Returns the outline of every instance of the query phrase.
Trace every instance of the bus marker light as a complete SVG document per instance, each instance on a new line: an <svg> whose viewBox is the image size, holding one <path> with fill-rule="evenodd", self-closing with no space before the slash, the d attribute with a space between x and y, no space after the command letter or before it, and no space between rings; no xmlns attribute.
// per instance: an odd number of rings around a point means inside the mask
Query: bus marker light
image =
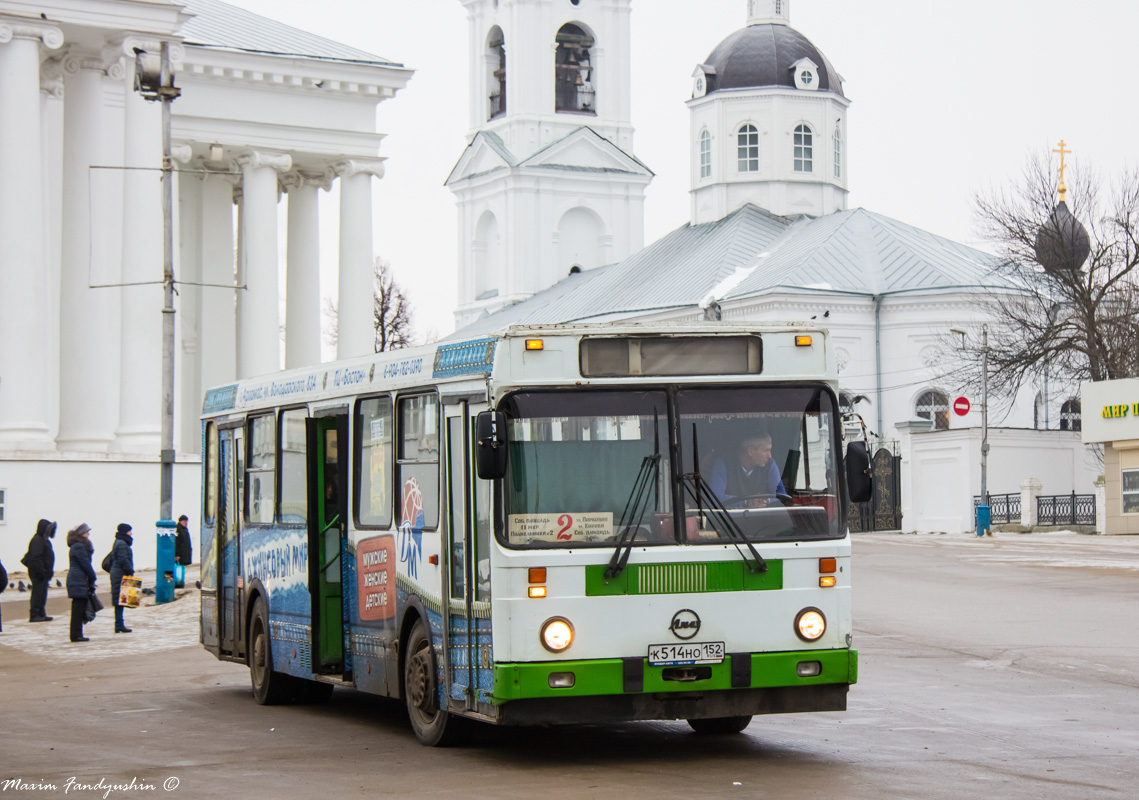
<svg viewBox="0 0 1139 800"><path fill-rule="evenodd" d="M541 642L546 649L555 653L563 652L571 646L574 638L574 630L572 625L567 619L560 617L555 617L546 621L542 626L540 638Z"/></svg>
<svg viewBox="0 0 1139 800"><path fill-rule="evenodd" d="M811 346L813 341L813 337L809 335L799 335L795 337L795 346L800 347Z"/></svg>
<svg viewBox="0 0 1139 800"><path fill-rule="evenodd" d="M816 608L807 608L800 611L795 620L795 632L803 641L814 642L821 638L825 632L826 628L825 618L821 611Z"/></svg>
<svg viewBox="0 0 1139 800"><path fill-rule="evenodd" d="M562 673L552 673L549 675L548 684L550 688L572 688L575 684L575 674L571 672L564 672Z"/></svg>
<svg viewBox="0 0 1139 800"><path fill-rule="evenodd" d="M547 590L545 586L531 586L529 589L529 598L543 598L547 596Z"/></svg>
<svg viewBox="0 0 1139 800"><path fill-rule="evenodd" d="M809 661L807 662L798 662L796 670L798 677L815 677L821 675L821 662L815 661Z"/></svg>
<svg viewBox="0 0 1139 800"><path fill-rule="evenodd" d="M837 570L837 559L832 557L833 558L819 558L819 572L823 574L834 574Z"/></svg>
<svg viewBox="0 0 1139 800"><path fill-rule="evenodd" d="M834 587L837 579L833 576L821 576L819 579L819 587L825 588Z"/></svg>
<svg viewBox="0 0 1139 800"><path fill-rule="evenodd" d="M525 343L525 349L528 351L540 351L544 349L544 340L540 339L527 339Z"/></svg>
<svg viewBox="0 0 1139 800"><path fill-rule="evenodd" d="M428 562L433 565L438 565L439 561L439 558L437 554L432 555L428 556Z"/></svg>
<svg viewBox="0 0 1139 800"><path fill-rule="evenodd" d="M546 575L547 571L546 568L528 568L528 579L530 584L538 584L546 582Z"/></svg>

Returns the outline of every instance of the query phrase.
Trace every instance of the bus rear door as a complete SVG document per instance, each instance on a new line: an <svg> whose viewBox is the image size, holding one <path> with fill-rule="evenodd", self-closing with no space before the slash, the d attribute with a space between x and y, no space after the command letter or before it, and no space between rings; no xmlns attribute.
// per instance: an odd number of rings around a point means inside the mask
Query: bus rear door
<svg viewBox="0 0 1139 800"><path fill-rule="evenodd" d="M217 530L217 571L218 631L220 642L220 657L243 661L245 654L242 619L243 579L241 565L241 526L243 510L244 456L244 433L241 427L220 431L220 450L219 467L222 472L222 503Z"/></svg>
<svg viewBox="0 0 1139 800"><path fill-rule="evenodd" d="M344 640L345 622L345 606L343 593L347 526L347 462L348 416L340 410L334 415L307 419L309 495L309 522L308 543L313 632L313 673L343 674L348 680L351 666L345 656Z"/></svg>
<svg viewBox="0 0 1139 800"><path fill-rule="evenodd" d="M466 400L444 406L446 441L445 473L447 489L446 562L448 567L444 572L443 597L448 598L445 658L447 679L448 709L452 711L471 711L477 708L476 685L477 643L472 610L474 580L470 485L471 408Z"/></svg>

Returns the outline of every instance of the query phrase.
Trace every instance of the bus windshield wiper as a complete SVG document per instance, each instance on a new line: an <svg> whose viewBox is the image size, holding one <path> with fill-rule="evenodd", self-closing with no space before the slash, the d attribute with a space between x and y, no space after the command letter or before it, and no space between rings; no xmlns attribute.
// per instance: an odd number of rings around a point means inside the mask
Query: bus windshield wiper
<svg viewBox="0 0 1139 800"><path fill-rule="evenodd" d="M684 474L684 487L696 505L699 519L707 518L718 534L725 535L732 542L751 573L765 573L768 568L766 562L743 532L724 506L721 500L711 489L700 473L696 427L693 423L693 458L694 472ZM741 542L745 545L750 553L751 559L740 547Z"/></svg>
<svg viewBox="0 0 1139 800"><path fill-rule="evenodd" d="M658 481L661 457L659 445L658 418L654 410L654 453L644 457L629 495L618 526L620 531L615 549L604 574L606 579L614 579L624 571L651 497L659 498L659 485Z"/></svg>

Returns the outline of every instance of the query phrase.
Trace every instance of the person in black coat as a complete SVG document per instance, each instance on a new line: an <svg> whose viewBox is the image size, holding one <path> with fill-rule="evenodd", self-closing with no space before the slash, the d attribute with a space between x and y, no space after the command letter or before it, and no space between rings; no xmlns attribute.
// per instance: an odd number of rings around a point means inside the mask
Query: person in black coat
<svg viewBox="0 0 1139 800"><path fill-rule="evenodd" d="M70 641L75 642L88 642L88 638L83 636L83 628L89 597L94 594L97 577L92 565L93 545L90 541L90 528L85 522L68 533L66 541L69 547L69 569L66 583L68 595L72 602L70 629Z"/></svg>
<svg viewBox="0 0 1139 800"><path fill-rule="evenodd" d="M192 548L190 534L187 527L188 519L187 515L180 515L176 529L175 554L175 564L180 565L182 569L175 569L175 588L184 588L184 582L185 568L192 563Z"/></svg>
<svg viewBox="0 0 1139 800"><path fill-rule="evenodd" d="M50 581L53 576L55 557L51 540L55 535L57 526L55 522L42 519L38 522L36 532L30 540L27 553L21 561L27 568L31 586L31 591L29 619L31 623L52 621L52 617L46 616L46 600Z"/></svg>
<svg viewBox="0 0 1139 800"><path fill-rule="evenodd" d="M124 606L120 605L120 595L122 579L125 575L134 576L131 526L125 523L118 525L111 553L111 567L109 571L111 583L111 597L115 615L115 633L129 633L133 631L126 627L124 621Z"/></svg>

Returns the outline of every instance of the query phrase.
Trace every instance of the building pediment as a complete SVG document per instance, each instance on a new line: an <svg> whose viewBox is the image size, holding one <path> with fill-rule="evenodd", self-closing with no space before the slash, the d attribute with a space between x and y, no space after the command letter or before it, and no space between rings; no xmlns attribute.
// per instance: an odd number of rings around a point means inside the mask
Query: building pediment
<svg viewBox="0 0 1139 800"><path fill-rule="evenodd" d="M498 137L491 133L481 132L474 137L446 180L445 185L451 185L469 178L514 166L516 161Z"/></svg>
<svg viewBox="0 0 1139 800"><path fill-rule="evenodd" d="M523 161L519 167L542 167L599 172L617 172L651 176L652 172L644 164L589 128L582 127Z"/></svg>

